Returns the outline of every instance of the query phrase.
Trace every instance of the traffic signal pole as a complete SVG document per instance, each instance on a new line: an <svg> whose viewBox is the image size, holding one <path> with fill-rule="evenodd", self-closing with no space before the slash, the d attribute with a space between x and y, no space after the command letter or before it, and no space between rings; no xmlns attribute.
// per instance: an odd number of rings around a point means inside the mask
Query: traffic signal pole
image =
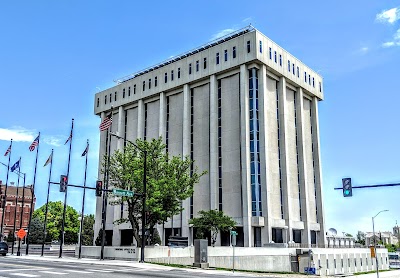
<svg viewBox="0 0 400 278"><path fill-rule="evenodd" d="M367 185L355 186L351 186L351 179L349 178L344 178L343 180L342 178L343 186L344 187L337 187L333 189L336 190L343 190L343 193L344 197L351 197L352 195L352 189L365 188L370 188L385 187L389 187L400 186L400 183L393 183L383 184ZM345 190L350 190L350 196L349 194L345 194ZM349 181L349 184L345 182L345 180Z"/></svg>

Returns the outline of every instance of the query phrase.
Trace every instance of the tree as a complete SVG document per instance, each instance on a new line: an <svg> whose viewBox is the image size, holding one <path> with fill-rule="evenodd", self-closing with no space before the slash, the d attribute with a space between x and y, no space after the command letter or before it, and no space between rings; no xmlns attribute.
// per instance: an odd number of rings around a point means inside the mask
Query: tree
<svg viewBox="0 0 400 278"><path fill-rule="evenodd" d="M193 195L193 188L194 184L199 182L200 177L207 172L197 173L197 168L191 170L192 162L188 156L183 159L179 156L170 157L165 151L165 145L160 138L149 141L138 139L134 143L141 149L147 151L147 161L146 165L147 169L146 212L146 228L152 231L155 225L159 224L182 211L181 205L181 201ZM109 175L109 188L116 188L134 191L135 193L133 197L127 197L113 196L113 201L110 202L111 205L119 205L123 204L127 207L128 215L114 222L118 224L123 223L130 223L132 227L134 237L139 245L141 242L139 232L141 224L142 210L142 206L144 159L144 152L132 145L128 143L123 151L118 150L113 153L110 158ZM105 155L103 165L103 167L108 159Z"/></svg>
<svg viewBox="0 0 400 278"><path fill-rule="evenodd" d="M236 222L230 217L225 215L222 211L215 210L205 211L201 210L199 213L200 217L191 219L188 224L192 224L194 228L197 228L197 234L196 234L199 238L203 238L206 232L211 231L211 238L212 246L216 243L217 236L220 231L228 231L236 226Z"/></svg>
<svg viewBox="0 0 400 278"><path fill-rule="evenodd" d="M40 244L42 243L44 238L43 229L43 222L37 217L36 217L32 219L32 222L30 226L29 242L33 244Z"/></svg>
<svg viewBox="0 0 400 278"><path fill-rule="evenodd" d="M356 238L356 243L358 243L364 246L365 244L365 233L361 231L358 231Z"/></svg>
<svg viewBox="0 0 400 278"><path fill-rule="evenodd" d="M82 245L90 246L93 245L94 231L94 225L95 219L93 214L88 214L90 215L86 215L83 220L82 233Z"/></svg>
<svg viewBox="0 0 400 278"><path fill-rule="evenodd" d="M60 201L55 202L49 202L48 205L47 223L46 228L47 235L46 239L51 241L56 240L60 240L61 238L62 221L63 215L63 210L64 204ZM79 230L79 221L78 219L79 215L77 211L72 207L67 205L64 229L65 233L64 242L67 243L77 243L77 237ZM33 218L39 218L42 223L44 222L46 205L45 205L35 210L33 214Z"/></svg>

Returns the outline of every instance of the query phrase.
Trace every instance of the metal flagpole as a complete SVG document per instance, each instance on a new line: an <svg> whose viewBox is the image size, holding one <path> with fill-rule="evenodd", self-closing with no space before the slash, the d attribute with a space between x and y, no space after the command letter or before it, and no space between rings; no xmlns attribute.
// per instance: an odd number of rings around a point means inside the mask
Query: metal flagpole
<svg viewBox="0 0 400 278"><path fill-rule="evenodd" d="M15 205L13 227L13 233L12 250L12 254L14 254L15 235L16 224L17 214L18 199L19 195L19 188L20 174L18 174L18 178L16 194ZM21 158L20 156L19 162L19 166L20 168Z"/></svg>
<svg viewBox="0 0 400 278"><path fill-rule="evenodd" d="M29 243L30 231L31 222L33 210L33 205L35 193L34 194L35 188L36 176L37 166L38 156L40 141L40 133L39 131L37 146L36 145L37 150L35 164L34 175L34 179L33 184L31 188L31 195L32 193L31 200L30 213L29 218L28 231L27 236L26 251L26 255L30 254L29 253L29 247L30 241Z"/></svg>
<svg viewBox="0 0 400 278"><path fill-rule="evenodd" d="M51 153L50 164L49 176L48 183L47 197L46 201L45 216L43 230L43 234L44 236L42 244L41 255L42 257L44 254L44 248L46 237L47 220L48 208L49 196L50 190L50 186L52 170L53 154L54 150L52 149Z"/></svg>
<svg viewBox="0 0 400 278"><path fill-rule="evenodd" d="M10 147L11 147L10 153L8 154L9 156L7 169L6 182L4 196L4 200L1 205L2 209L2 215L0 227L0 231L2 238L3 236L3 226L5 215L5 205L7 196L8 182L9 175L10 163L12 150L12 146L13 140L11 139Z"/></svg>
<svg viewBox="0 0 400 278"><path fill-rule="evenodd" d="M85 150L85 157L86 155L85 161L85 165L84 184L82 202L81 221L80 224L79 243L79 249L78 256L79 260L81 258L82 240L82 235L84 216L85 197L86 189L87 172L88 156L89 144L89 140L87 140L87 146Z"/></svg>
<svg viewBox="0 0 400 278"><path fill-rule="evenodd" d="M63 257L62 256L62 248L64 241L64 236L65 222L67 203L67 198L68 186L66 186L65 193L64 203L63 214L62 224L61 237L60 245L59 258ZM73 136L73 131L74 119L72 119L72 122L70 135L69 142L70 142L69 151L68 163L67 170L67 180L69 180L70 159L71 155L72 144Z"/></svg>
<svg viewBox="0 0 400 278"><path fill-rule="evenodd" d="M21 208L20 225L20 229L22 229L23 216L24 212L24 206L25 190L25 182L26 174L24 173L23 172L24 176L23 187L22 204L21 206L22 210ZM21 238L19 238L18 245L17 256L20 256L21 254L20 252Z"/></svg>

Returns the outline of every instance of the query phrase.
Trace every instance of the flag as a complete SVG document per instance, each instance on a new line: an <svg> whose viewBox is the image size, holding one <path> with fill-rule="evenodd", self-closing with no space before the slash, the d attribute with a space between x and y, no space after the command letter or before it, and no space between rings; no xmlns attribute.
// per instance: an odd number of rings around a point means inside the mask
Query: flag
<svg viewBox="0 0 400 278"><path fill-rule="evenodd" d="M11 151L11 144L6 151L4 155L5 156L7 156Z"/></svg>
<svg viewBox="0 0 400 278"><path fill-rule="evenodd" d="M48 164L52 162L52 154L53 154L52 152L46 161L43 167L47 166Z"/></svg>
<svg viewBox="0 0 400 278"><path fill-rule="evenodd" d="M108 129L112 124L112 113L110 113L101 123L99 127L100 131L104 131Z"/></svg>
<svg viewBox="0 0 400 278"><path fill-rule="evenodd" d="M39 141L39 136L41 135L38 135L34 141L33 141L29 147L30 152L31 151L34 151L36 147L37 145L38 147Z"/></svg>
<svg viewBox="0 0 400 278"><path fill-rule="evenodd" d="M87 145L81 156L83 157L84 156L88 153L89 148L89 144L87 144Z"/></svg>
<svg viewBox="0 0 400 278"><path fill-rule="evenodd" d="M72 129L70 135L68 138L64 144L64 145L68 143L72 138Z"/></svg>
<svg viewBox="0 0 400 278"><path fill-rule="evenodd" d="M15 169L16 171L17 167L19 169L20 164L20 160L18 160L11 168L11 172L14 172Z"/></svg>

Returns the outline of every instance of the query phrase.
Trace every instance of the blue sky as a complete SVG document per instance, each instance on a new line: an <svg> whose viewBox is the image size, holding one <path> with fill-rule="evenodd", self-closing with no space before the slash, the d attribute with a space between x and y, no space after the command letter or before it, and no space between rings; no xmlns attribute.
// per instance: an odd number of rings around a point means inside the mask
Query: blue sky
<svg viewBox="0 0 400 278"><path fill-rule="evenodd" d="M382 209L390 210L376 218L376 230L390 230L400 218L399 196L400 187L369 189L354 189L352 198L342 198L342 192L332 188L341 186L342 177L351 177L354 185L400 182L399 112L398 105L400 98L398 86L400 54L400 1L359 1L260 1L252 3L241 1L203 1L199 2L181 1L61 1L3 1L0 5L0 90L2 113L0 120L0 162L7 163L7 157L2 156L9 145L10 137L14 139L11 163L22 157L21 171L27 173L27 183L32 183L35 153L28 150L29 145L40 130L42 137L39 153L36 187L38 207L45 203L49 168L43 166L53 147L55 151L54 159L53 182L67 170L68 145L63 145L70 132L71 118L75 119L75 135L73 140L70 177L70 183L82 184L84 177L84 160L81 156L88 138L90 142L88 177L88 185L93 186L97 176L100 120L93 113L94 93L114 85L113 80L194 48L218 36L251 24L323 76L325 100L319 104L321 149L326 227L354 234L359 230L372 231L371 218ZM81 190L69 189L68 204L80 210ZM95 204L94 192L88 192L86 212L94 212ZM51 200L60 200L64 197L58 190L58 186L52 186ZM6 168L0 165L0 180L6 181ZM9 180L17 182L17 176L11 173Z"/></svg>

